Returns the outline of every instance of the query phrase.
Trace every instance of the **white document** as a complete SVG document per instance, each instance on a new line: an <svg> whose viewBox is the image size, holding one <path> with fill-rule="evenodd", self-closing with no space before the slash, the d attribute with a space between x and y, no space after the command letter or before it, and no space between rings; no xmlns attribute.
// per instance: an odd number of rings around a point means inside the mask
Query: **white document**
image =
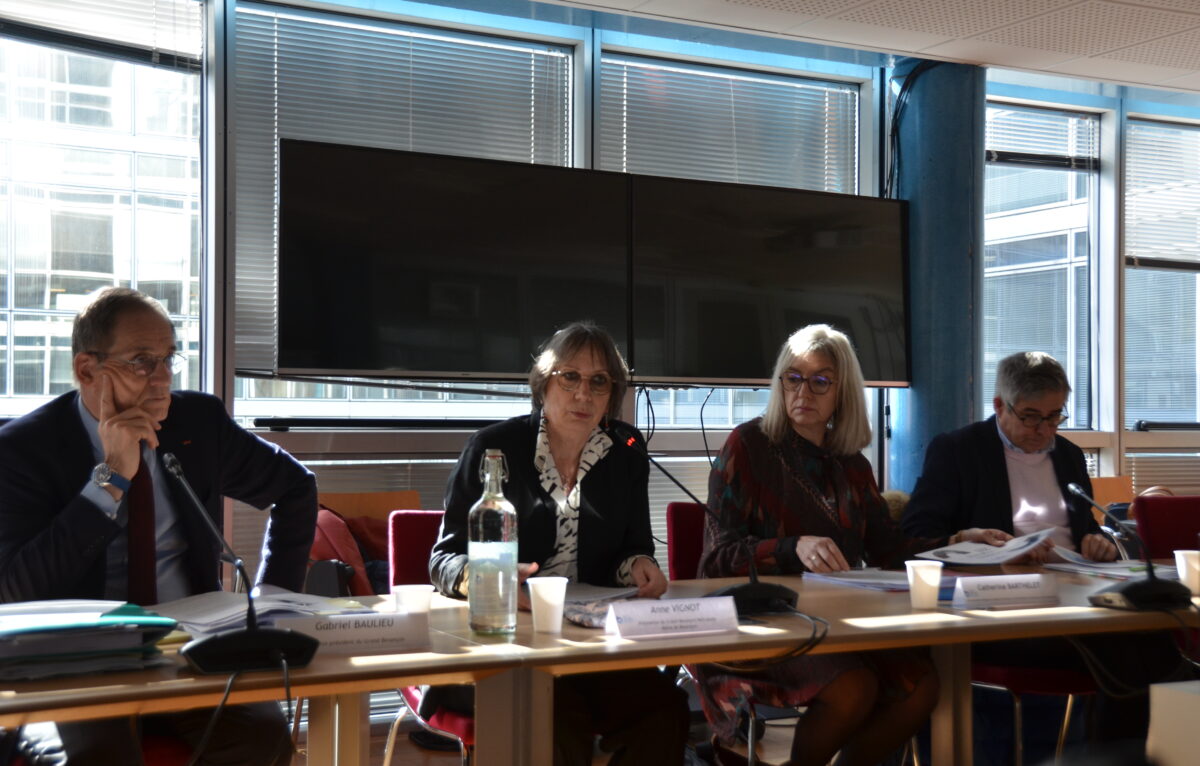
<svg viewBox="0 0 1200 766"><path fill-rule="evenodd" d="M244 626L247 608L247 594L224 591L212 591L156 605L153 610L160 615L173 618L191 635L204 635ZM255 611L260 624L270 625L276 617L285 616L350 613L371 611L351 599L336 599L293 592L278 588L264 587L254 599Z"/></svg>
<svg viewBox="0 0 1200 766"><path fill-rule="evenodd" d="M918 557L943 561L948 564L967 565L991 565L1005 563L1025 555L1053 533L1054 529L1046 528L1030 534L1009 540L1002 546L994 546L984 543L963 542L920 553Z"/></svg>
<svg viewBox="0 0 1200 766"><path fill-rule="evenodd" d="M579 582L568 582L565 597L565 603L583 603L630 598L637 594L637 588L628 586L620 587L611 587L597 586Z"/></svg>

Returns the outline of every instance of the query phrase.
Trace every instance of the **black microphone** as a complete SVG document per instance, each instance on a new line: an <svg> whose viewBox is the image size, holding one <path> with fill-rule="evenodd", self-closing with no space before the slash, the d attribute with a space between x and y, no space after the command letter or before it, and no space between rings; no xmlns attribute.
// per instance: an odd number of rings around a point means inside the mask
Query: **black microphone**
<svg viewBox="0 0 1200 766"><path fill-rule="evenodd" d="M732 596L738 613L740 617L790 611L798 604L798 593L783 585L759 581L753 553L744 539L739 541L746 550L748 563L748 574L749 582L722 587L706 595L709 596ZM622 442L644 458L677 486L720 526L722 520L684 485L651 456L645 449L639 448L637 435L615 422L610 424L608 431L615 441Z"/></svg>
<svg viewBox="0 0 1200 766"><path fill-rule="evenodd" d="M1142 539L1133 529L1123 526L1119 520L1084 492L1077 483L1068 483L1067 488L1071 493L1081 498L1097 509L1118 529L1126 529L1139 544L1147 570L1146 578L1128 580L1103 589L1089 596L1089 600L1093 605L1128 610L1188 608L1192 605L1190 590L1181 583L1157 578L1147 549Z"/></svg>
<svg viewBox="0 0 1200 766"><path fill-rule="evenodd" d="M184 645L179 652L197 672L209 674L222 674L240 671L271 670L279 667L284 660L289 668L307 667L320 644L317 638L288 629L259 628L250 583L243 563L223 536L186 479L179 461L171 452L162 454L162 465L177 481L209 530L222 546L221 560L233 565L247 587L247 600L246 627L230 629L202 638L193 640Z"/></svg>

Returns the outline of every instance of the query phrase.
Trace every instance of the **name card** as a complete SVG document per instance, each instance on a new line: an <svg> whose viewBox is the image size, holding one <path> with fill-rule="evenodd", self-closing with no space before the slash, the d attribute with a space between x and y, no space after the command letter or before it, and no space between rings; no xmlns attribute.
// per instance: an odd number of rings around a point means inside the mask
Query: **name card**
<svg viewBox="0 0 1200 766"><path fill-rule="evenodd" d="M732 596L689 599L635 600L614 601L609 607L606 620L606 632L625 638L646 638L664 636L697 635L736 631L738 626L736 610Z"/></svg>
<svg viewBox="0 0 1200 766"><path fill-rule="evenodd" d="M317 638L321 642L317 652L327 654L354 655L384 654L423 650L429 647L428 615L424 613L409 614L401 613L363 613L336 615L280 617L274 620L274 628L291 629Z"/></svg>
<svg viewBox="0 0 1200 766"><path fill-rule="evenodd" d="M1058 605L1057 581L1041 574L1014 575L966 577L958 577L952 602L956 609L1015 608Z"/></svg>

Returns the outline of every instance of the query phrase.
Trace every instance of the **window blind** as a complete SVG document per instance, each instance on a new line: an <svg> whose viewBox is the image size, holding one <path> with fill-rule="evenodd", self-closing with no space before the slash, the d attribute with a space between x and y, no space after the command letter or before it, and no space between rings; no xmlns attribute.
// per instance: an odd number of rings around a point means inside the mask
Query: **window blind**
<svg viewBox="0 0 1200 766"><path fill-rule="evenodd" d="M1200 418L1197 396L1197 290L1200 273L1200 128L1130 119L1127 129L1125 176L1125 364L1124 368L1125 426L1131 428L1139 420L1191 422Z"/></svg>
<svg viewBox="0 0 1200 766"><path fill-rule="evenodd" d="M1188 125L1172 125L1131 119L1128 124L1125 196L1125 254L1128 259L1162 259L1200 264L1200 128Z"/></svg>
<svg viewBox="0 0 1200 766"><path fill-rule="evenodd" d="M1026 155L1047 155L1053 157L1093 160L1099 156L1099 123L1095 116L1087 114L990 104L986 112L985 133L985 145L989 152L1010 152Z"/></svg>
<svg viewBox="0 0 1200 766"><path fill-rule="evenodd" d="M278 139L291 138L556 165L570 165L572 52L569 48L409 26L347 16L290 10L239 3L236 26L237 46L235 99L236 235L236 367L247 370L274 370L275 364L277 259L276 250Z"/></svg>
<svg viewBox="0 0 1200 766"><path fill-rule="evenodd" d="M198 65L202 48L202 0L5 0L0 15L17 26L9 25L8 33L39 39L44 42L63 42L63 36L94 41L97 50L121 46L146 53L149 63L163 63L162 58L181 59Z"/></svg>
<svg viewBox="0 0 1200 766"><path fill-rule="evenodd" d="M857 191L858 89L855 85L691 65L607 53L602 58L594 165L601 169L637 173L852 193Z"/></svg>

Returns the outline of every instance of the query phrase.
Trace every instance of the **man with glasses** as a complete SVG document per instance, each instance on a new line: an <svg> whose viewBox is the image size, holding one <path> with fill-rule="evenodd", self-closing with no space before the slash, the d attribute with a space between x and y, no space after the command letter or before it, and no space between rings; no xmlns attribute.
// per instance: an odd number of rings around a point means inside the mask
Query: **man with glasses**
<svg viewBox="0 0 1200 766"><path fill-rule="evenodd" d="M1051 541L1097 561L1111 561L1117 556L1114 544L1100 533L1089 506L1066 490L1069 483L1076 483L1092 493L1082 450L1056 432L1066 419L1065 408L1070 389L1063 367L1051 356L1038 352L1021 352L1002 359L997 368L993 417L932 439L926 452L923 470L904 513L901 525L909 535L932 537L952 535L967 528L995 528L1019 536L1052 527ZM1052 550L1044 546L1030 553L1031 560L1043 561Z"/></svg>
<svg viewBox="0 0 1200 766"><path fill-rule="evenodd" d="M301 590L315 528L317 499L314 475L283 451L236 425L218 398L196 392L171 390L173 373L181 367L172 321L157 301L133 289L105 289L75 318L72 335L73 371L78 387L0 429L0 602L71 598L112 599L150 605L219 589L219 545L176 481L162 468L162 454L173 453L213 521L222 526L222 497L231 497L258 508L270 508L259 581L293 590ZM288 764L292 749L286 725L276 703L226 707L201 763ZM70 763L139 763L137 727L127 718L58 726ZM164 729L194 746L201 738L212 711L201 710L141 718L141 725Z"/></svg>

